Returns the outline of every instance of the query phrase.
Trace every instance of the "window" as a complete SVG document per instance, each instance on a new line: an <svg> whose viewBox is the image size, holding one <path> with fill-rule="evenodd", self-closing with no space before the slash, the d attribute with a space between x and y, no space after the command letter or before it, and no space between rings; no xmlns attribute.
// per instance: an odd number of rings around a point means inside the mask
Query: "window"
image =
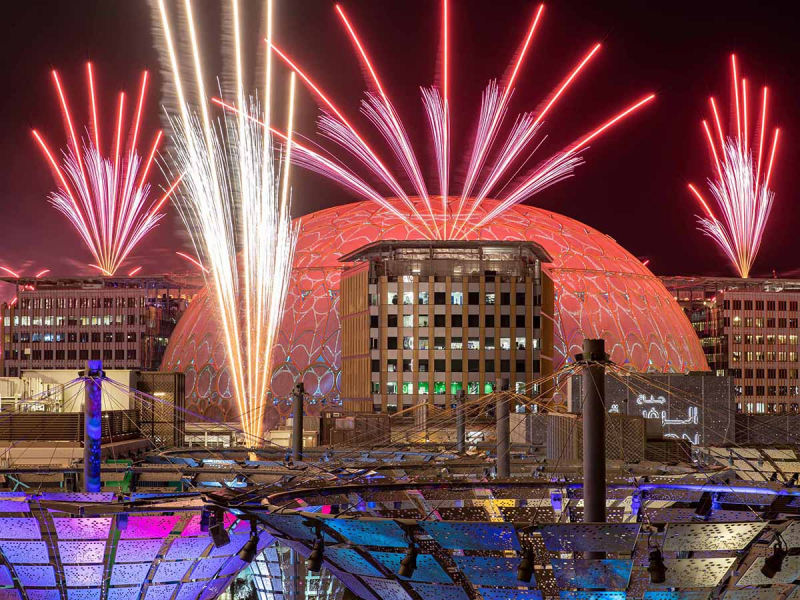
<svg viewBox="0 0 800 600"><path fill-rule="evenodd" d="M446 393L446 386L444 381L435 381L434 384L434 394L437 395L442 395Z"/></svg>
<svg viewBox="0 0 800 600"><path fill-rule="evenodd" d="M468 372L475 373L479 372L480 368L479 367L479 360L473 359L469 359L468 362Z"/></svg>
<svg viewBox="0 0 800 600"><path fill-rule="evenodd" d="M379 359L372 359L371 362L371 371L372 373L376 373L380 371L381 370L380 361Z"/></svg>
<svg viewBox="0 0 800 600"><path fill-rule="evenodd" d="M732 325L736 327L741 326L741 317L737 315L738 316L734 316L732 320Z"/></svg>
<svg viewBox="0 0 800 600"><path fill-rule="evenodd" d="M500 349L503 350L510 350L511 346L510 338L508 337L501 337L500 340Z"/></svg>
<svg viewBox="0 0 800 600"><path fill-rule="evenodd" d="M753 308L753 304L752 300L745 300L744 303L744 309L747 310L752 310Z"/></svg>
<svg viewBox="0 0 800 600"><path fill-rule="evenodd" d="M436 314L438 315L434 315L434 326L437 327L445 327L446 325L446 315L442 314Z"/></svg>
<svg viewBox="0 0 800 600"><path fill-rule="evenodd" d="M789 304L789 310L792 311L797 311L798 309L798 302L796 301L790 301Z"/></svg>
<svg viewBox="0 0 800 600"><path fill-rule="evenodd" d="M402 383L402 393L405 395L411 395L414 393L413 384L412 382L406 381Z"/></svg>
<svg viewBox="0 0 800 600"><path fill-rule="evenodd" d="M764 336L762 335L756 335L755 338L755 343L758 345L763 345L764 343Z"/></svg>
<svg viewBox="0 0 800 600"><path fill-rule="evenodd" d="M44 319L44 325L47 326L52 326L54 321L53 316L45 316Z"/></svg>
<svg viewBox="0 0 800 600"><path fill-rule="evenodd" d="M403 315L403 327L407 327L409 328L413 327L413 315ZM427 315L426 318L427 320Z"/></svg>
<svg viewBox="0 0 800 600"><path fill-rule="evenodd" d="M64 360L65 356L65 354L64 350L56 350L55 353L55 359L58 360Z"/></svg>
<svg viewBox="0 0 800 600"><path fill-rule="evenodd" d="M764 301L762 300L756 300L755 305L755 309L759 311L763 311L764 309Z"/></svg>
<svg viewBox="0 0 800 600"><path fill-rule="evenodd" d="M774 334L770 334L766 336L766 343L769 345L774 345L776 340L776 338Z"/></svg>
<svg viewBox="0 0 800 600"><path fill-rule="evenodd" d="M112 360L113 358L113 350L111 349L104 349L103 352L103 360Z"/></svg>
<svg viewBox="0 0 800 600"><path fill-rule="evenodd" d="M783 311L785 311L787 308L787 302L785 301L778 301L778 310Z"/></svg>
<svg viewBox="0 0 800 600"><path fill-rule="evenodd" d="M476 337L472 337L468 338L467 346L468 350L476 350L480 349L480 340Z"/></svg>
<svg viewBox="0 0 800 600"><path fill-rule="evenodd" d="M468 315L468 327L475 328L475 327L479 327L479 315L477 314L472 314Z"/></svg>
<svg viewBox="0 0 800 600"><path fill-rule="evenodd" d="M418 394L423 395L427 395L429 392L429 385L427 381L419 381L418 384Z"/></svg>
<svg viewBox="0 0 800 600"><path fill-rule="evenodd" d="M379 319L378 315L370 315L370 327L373 328L378 328L379 326Z"/></svg>
<svg viewBox="0 0 800 600"><path fill-rule="evenodd" d="M396 395L398 391L398 385L396 381L390 381L386 383L386 393L390 395Z"/></svg>
<svg viewBox="0 0 800 600"><path fill-rule="evenodd" d="M451 362L451 372L461 372L463 369L463 363L462 359L452 359Z"/></svg>
<svg viewBox="0 0 800 600"><path fill-rule="evenodd" d="M516 340L516 349L519 350L525 350L526 348L526 338L524 337L517 337Z"/></svg>
<svg viewBox="0 0 800 600"><path fill-rule="evenodd" d="M463 324L463 316L460 314L452 314L451 317L451 326L454 328L461 328Z"/></svg>
<svg viewBox="0 0 800 600"><path fill-rule="evenodd" d="M52 361L53 359L53 351L51 350L46 350L43 352L43 356L44 360L48 360Z"/></svg>
<svg viewBox="0 0 800 600"><path fill-rule="evenodd" d="M438 305L442 305L446 303L446 293L444 292L434 292L434 304Z"/></svg>
<svg viewBox="0 0 800 600"><path fill-rule="evenodd" d="M373 395L374 394L379 394L380 392L380 383L378 382L373 381L371 386Z"/></svg>
<svg viewBox="0 0 800 600"><path fill-rule="evenodd" d="M446 338L444 337L434 337L434 350L444 350L445 348Z"/></svg>
<svg viewBox="0 0 800 600"><path fill-rule="evenodd" d="M395 336L391 336L387 338L387 349L392 350L398 350L398 338ZM372 338L373 343L372 348L377 350L378 346L378 339Z"/></svg>
<svg viewBox="0 0 800 600"><path fill-rule="evenodd" d="M414 296L413 292L403 292L403 305L413 305L414 303Z"/></svg>
<svg viewBox="0 0 800 600"><path fill-rule="evenodd" d="M398 303L398 296L397 292L393 292L389 291L388 293L387 291L387 304L393 305L397 305Z"/></svg>
<svg viewBox="0 0 800 600"><path fill-rule="evenodd" d="M54 340L54 334L52 333L44 333L43 337L43 341L48 343L52 343Z"/></svg>
<svg viewBox="0 0 800 600"><path fill-rule="evenodd" d="M42 317L40 316L33 316L32 321L33 326L41 326L42 324Z"/></svg>
<svg viewBox="0 0 800 600"><path fill-rule="evenodd" d="M518 382L515 382L515 392L518 394L525 394L526 390L526 386L525 382L520 381L516 381Z"/></svg>
<svg viewBox="0 0 800 600"><path fill-rule="evenodd" d="M769 300L771 301L767 301L767 310L772 311L776 310L775 309L775 304L776 304L774 300Z"/></svg>
<svg viewBox="0 0 800 600"><path fill-rule="evenodd" d="M454 305L462 305L463 303L463 293L461 292L451 292L451 304Z"/></svg>
<svg viewBox="0 0 800 600"><path fill-rule="evenodd" d="M495 348L495 338L493 337L486 337L484 340L484 348L487 350L494 350Z"/></svg>
<svg viewBox="0 0 800 600"><path fill-rule="evenodd" d="M495 303L495 297L496 299L495 293L486 293L485 296L485 304L488 305L494 305Z"/></svg>
<svg viewBox="0 0 800 600"><path fill-rule="evenodd" d="M522 359L520 360L516 360L515 363L515 368L516 372L520 373L524 373L526 370L526 366L525 361L526 360Z"/></svg>
<svg viewBox="0 0 800 600"><path fill-rule="evenodd" d="M378 299L378 294L376 293L370 293L369 296L369 305L372 306L376 306L379 304Z"/></svg>
<svg viewBox="0 0 800 600"><path fill-rule="evenodd" d="M516 304L519 305L525 305L526 303L526 295L524 291L522 292L516 292Z"/></svg>
<svg viewBox="0 0 800 600"><path fill-rule="evenodd" d="M451 349L456 350L461 350L462 348L462 339L459 335L458 337L454 336L452 337L451 338Z"/></svg>
<svg viewBox="0 0 800 600"><path fill-rule="evenodd" d="M83 349L79 351L80 360L88 360L89 358L89 351L87 350L83 350Z"/></svg>
<svg viewBox="0 0 800 600"><path fill-rule="evenodd" d="M463 385L462 382L451 382L451 394L456 395L463 389Z"/></svg>
<svg viewBox="0 0 800 600"><path fill-rule="evenodd" d="M741 352L737 351L733 351L732 354L732 362L740 362L741 360Z"/></svg>
<svg viewBox="0 0 800 600"><path fill-rule="evenodd" d="M470 291L469 293L468 291L468 304L472 305L476 305L479 304L480 300L480 296L479 292L475 291L475 292Z"/></svg>
<svg viewBox="0 0 800 600"><path fill-rule="evenodd" d="M105 332L103 338L104 338L104 342L109 343L114 342L114 333L110 332Z"/></svg>
<svg viewBox="0 0 800 600"><path fill-rule="evenodd" d="M418 315L418 326L422 328L425 328L429 326L429 317L428 315L424 315L420 314L422 315Z"/></svg>
<svg viewBox="0 0 800 600"><path fill-rule="evenodd" d="M413 372L413 359L404 359L403 358L402 363L403 372Z"/></svg>
<svg viewBox="0 0 800 600"><path fill-rule="evenodd" d="M105 326L109 326L113 324L113 315L104 315L103 319L103 323Z"/></svg>
<svg viewBox="0 0 800 600"><path fill-rule="evenodd" d="M421 373L428 372L429 370L429 361L426 359L420 359L419 362L419 372Z"/></svg>
<svg viewBox="0 0 800 600"><path fill-rule="evenodd" d="M100 360L101 358L101 351L99 350L91 350L90 354L92 360Z"/></svg>
<svg viewBox="0 0 800 600"><path fill-rule="evenodd" d="M423 305L428 305L429 303L429 296L427 291L420 291L418 295L418 304Z"/></svg>
<svg viewBox="0 0 800 600"><path fill-rule="evenodd" d="M520 315L518 313L515 320L517 329L518 328L525 328L526 325L525 320L525 316L524 314Z"/></svg>
<svg viewBox="0 0 800 600"><path fill-rule="evenodd" d="M488 381L484 383L484 394L489 394L494 392L494 385Z"/></svg>
<svg viewBox="0 0 800 600"><path fill-rule="evenodd" d="M414 347L414 340L413 336L404 336L403 339L403 349L406 350L412 350Z"/></svg>
<svg viewBox="0 0 800 600"><path fill-rule="evenodd" d="M475 381L468 381L467 393L471 395L475 395L479 393L479 382Z"/></svg>
<svg viewBox="0 0 800 600"><path fill-rule="evenodd" d="M503 305L507 306L511 304L511 297L510 293L506 292L502 292L500 296L500 304Z"/></svg>
<svg viewBox="0 0 800 600"><path fill-rule="evenodd" d="M397 359L388 359L387 362L387 372L396 372L397 370Z"/></svg>
<svg viewBox="0 0 800 600"><path fill-rule="evenodd" d="M495 364L493 359L489 359L485 361L484 366L484 370L487 374L496 372L495 371Z"/></svg>
<svg viewBox="0 0 800 600"><path fill-rule="evenodd" d="M434 372L440 373L445 372L446 372L446 361L443 359L438 359L434 360Z"/></svg>
<svg viewBox="0 0 800 600"><path fill-rule="evenodd" d="M500 327L505 328L511 327L510 326L510 315L502 314L500 320Z"/></svg>

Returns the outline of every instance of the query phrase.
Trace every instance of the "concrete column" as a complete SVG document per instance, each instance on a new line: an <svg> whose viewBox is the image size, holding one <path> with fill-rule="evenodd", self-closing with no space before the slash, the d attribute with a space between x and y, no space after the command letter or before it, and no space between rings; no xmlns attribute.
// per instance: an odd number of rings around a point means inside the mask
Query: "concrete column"
<svg viewBox="0 0 800 600"><path fill-rule="evenodd" d="M303 403L304 391L304 384L300 382L294 385L293 394L293 416L292 439L293 461L302 461L303 449L304 417L304 407Z"/></svg>
<svg viewBox="0 0 800 600"><path fill-rule="evenodd" d="M497 458L496 463L497 477L502 478L507 478L511 476L510 431L509 408L509 400L507 392L507 382L503 379L498 379L496 385L495 393L497 398L496 403L496 425L497 447Z"/></svg>
<svg viewBox="0 0 800 600"><path fill-rule="evenodd" d="M589 366L583 371L582 380L584 399L582 410L583 418L583 460L584 482L584 522L606 522L606 470L605 447L605 394L604 383L605 365L592 362L605 360L604 339L585 339L583 343L583 360L590 362Z"/></svg>
<svg viewBox="0 0 800 600"><path fill-rule="evenodd" d="M456 402L456 451L463 454L466 450L465 415L465 391L462 389L457 391Z"/></svg>
<svg viewBox="0 0 800 600"><path fill-rule="evenodd" d="M84 492L100 492L102 486L100 474L101 468L102 407L102 390L100 378L104 375L102 368L102 361L89 361L87 365L85 383L84 420Z"/></svg>

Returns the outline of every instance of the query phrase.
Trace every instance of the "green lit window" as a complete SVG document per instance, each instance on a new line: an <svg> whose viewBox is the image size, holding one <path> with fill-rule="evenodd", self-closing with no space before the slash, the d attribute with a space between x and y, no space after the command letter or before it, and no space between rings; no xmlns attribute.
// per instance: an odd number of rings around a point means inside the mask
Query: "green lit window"
<svg viewBox="0 0 800 600"><path fill-rule="evenodd" d="M446 387L445 382L440 381L436 381L435 383L434 381L434 394L438 395L445 394L446 392Z"/></svg>
<svg viewBox="0 0 800 600"><path fill-rule="evenodd" d="M427 381L422 381L418 382L418 393L421 394L427 395L429 392L429 385Z"/></svg>
<svg viewBox="0 0 800 600"><path fill-rule="evenodd" d="M451 394L455 395L456 394L461 390L463 389L463 383L461 382L451 382Z"/></svg>
<svg viewBox="0 0 800 600"><path fill-rule="evenodd" d="M468 394L478 394L479 392L479 382L474 381L470 381L469 383L468 381Z"/></svg>
<svg viewBox="0 0 800 600"><path fill-rule="evenodd" d="M402 393L408 395L412 395L414 392L413 387L413 383L407 381L402 383Z"/></svg>
<svg viewBox="0 0 800 600"><path fill-rule="evenodd" d="M489 394L494 392L494 388L493 384L489 382L485 382L484 387L484 394Z"/></svg>

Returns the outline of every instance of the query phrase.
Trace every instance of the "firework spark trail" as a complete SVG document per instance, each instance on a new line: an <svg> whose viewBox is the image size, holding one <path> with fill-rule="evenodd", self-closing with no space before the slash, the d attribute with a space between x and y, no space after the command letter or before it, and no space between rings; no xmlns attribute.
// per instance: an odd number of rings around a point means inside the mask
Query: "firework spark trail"
<svg viewBox="0 0 800 600"><path fill-rule="evenodd" d="M161 131L157 134L144 169L137 148L147 82L147 72L143 74L131 139L126 143L122 131L124 120L124 94L120 95L119 107L116 119L113 159L105 158L100 151L102 138L99 126L94 74L91 63L87 63L87 69L91 111L91 137L81 140L77 135L65 93L57 73L53 70L53 77L65 119L69 142L60 165L38 130L33 131L34 136L44 153L59 183L59 190L50 195L50 203L70 220L94 258L96 264L90 265L107 275L113 275L144 236L154 228L165 215L159 211L173 190L174 184L159 201L150 201L151 187L147 182L149 169L161 138Z"/></svg>
<svg viewBox="0 0 800 600"><path fill-rule="evenodd" d="M740 80L736 57L731 55L731 66L735 115L731 120L735 129L729 137L724 134L715 98L710 99L718 140L714 139L707 121L702 123L716 175L707 182L720 218L715 213L696 186L689 184L689 188L702 205L706 216L698 216L699 229L716 242L743 279L749 276L762 242L765 229L774 200L774 194L769 187L780 130L775 129L766 169L763 164L767 123L768 89L763 87L760 113L754 128L750 128L747 83L745 77ZM751 138L756 138L757 152L752 151Z"/></svg>
<svg viewBox="0 0 800 600"><path fill-rule="evenodd" d="M266 96L263 107L245 95L242 63L239 1L231 0L233 18L238 109L220 100L216 102L232 110L233 116L213 125L204 100L198 117L185 103L177 56L163 0L158 0L176 89L181 100L180 115L171 119L176 149L174 159L179 171L184 174L179 206L200 260L195 262L204 270L208 285L215 293L226 345L230 373L242 424L248 444L260 439L272 370L272 352L288 289L298 228L293 226L290 214L289 166L293 152L309 159L316 154L300 147L292 140L294 79L290 86L288 134L275 134L284 140L282 174L279 164L281 160L273 155L273 131L270 120L271 65L266 63ZM206 98L202 85L203 73L190 0L185 0L184 7L190 32L195 76L199 98ZM267 40L271 39L272 1L266 0ZM349 183L358 186L358 180L354 177Z"/></svg>
<svg viewBox="0 0 800 600"><path fill-rule="evenodd" d="M450 202L452 193L449 175L451 161L448 0L442 0L442 88L422 88L422 100L432 137L442 203L441 215L435 215L423 175L406 131L360 38L341 6L336 5L336 9L367 73L368 82L373 90L362 103L361 111L382 135L420 199L424 217L377 155L321 88L283 51L270 44L271 48L306 84L330 112L322 115L319 121L320 132L354 156L385 184L410 212L406 215L399 214L388 199L377 199L378 192L351 171L307 149L298 150L295 159L297 164L324 175L389 210L414 229L427 228L427 239L461 239L474 229L473 216L501 181L522 158L549 113L600 49L600 44L594 45L536 112L519 116L485 176L484 169L505 118L516 80L543 14L543 4L537 8L518 55L510 68L510 76L502 90L493 80L483 93L476 134L472 147L464 185L456 203ZM564 150L543 160L517 183L513 191L480 220L481 225L501 212L572 174L572 170L584 161L578 155L592 140L654 98L651 94ZM479 194L472 198L472 191L482 178Z"/></svg>

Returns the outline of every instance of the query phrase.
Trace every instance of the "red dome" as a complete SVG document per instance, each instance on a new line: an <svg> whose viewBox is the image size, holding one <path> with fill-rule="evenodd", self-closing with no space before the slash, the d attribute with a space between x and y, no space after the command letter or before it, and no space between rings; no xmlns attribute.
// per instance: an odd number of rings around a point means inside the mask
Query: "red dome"
<svg viewBox="0 0 800 600"><path fill-rule="evenodd" d="M610 237L568 217L533 207L518 204L499 216L492 224L470 233L470 239L536 241L552 256L554 262L546 267L555 284L556 306L555 354L564 362L580 350L584 337L603 337L613 361L641 371L676 372L708 369L699 341L687 318L663 285L645 266ZM367 201L326 209L303 217L285 315L274 353L272 390L277 399L288 398L295 378L302 377L306 390L319 400L339 398L340 353L338 305L341 264L337 258L364 245L383 239L419 239L420 234L383 208ZM171 339L161 368L186 373L187 408L213 419L236 420L236 403L231 400L230 380L225 365L224 346L214 317L213 302L203 293L196 298L179 323ZM287 403L279 402L267 417L269 427L291 409ZM480 208L471 219L475 223L486 213ZM485 208L492 208L493 201L484 201Z"/></svg>

